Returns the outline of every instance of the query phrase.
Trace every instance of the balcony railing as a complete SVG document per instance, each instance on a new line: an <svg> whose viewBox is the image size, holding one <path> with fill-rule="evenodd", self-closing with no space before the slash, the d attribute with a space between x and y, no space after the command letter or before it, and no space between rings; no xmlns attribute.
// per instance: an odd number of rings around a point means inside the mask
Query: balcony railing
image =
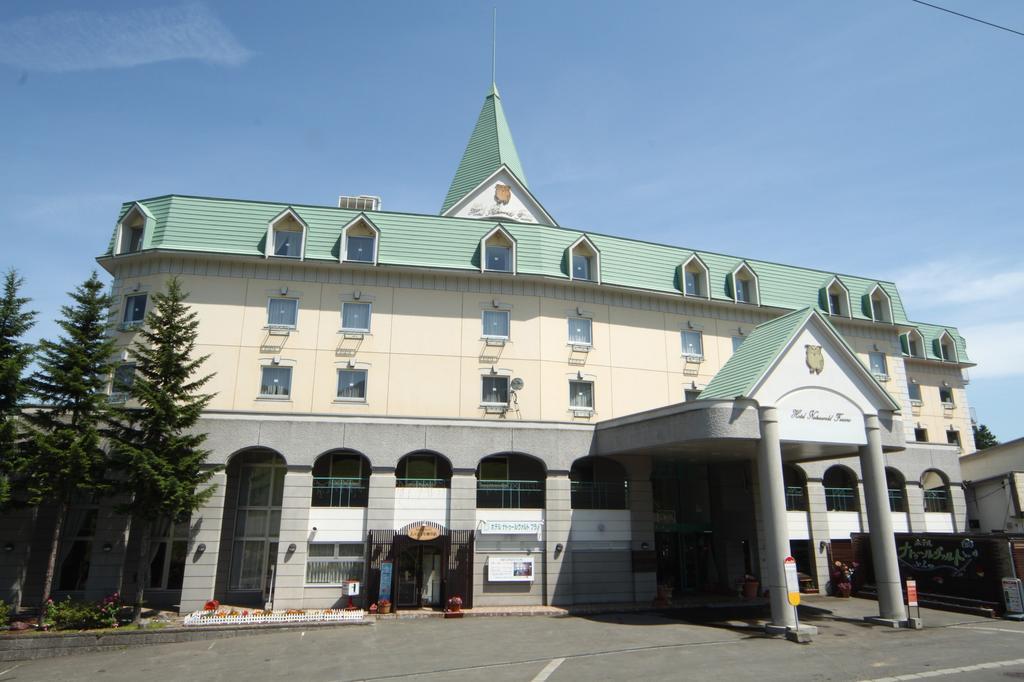
<svg viewBox="0 0 1024 682"><path fill-rule="evenodd" d="M786 507L787 511L807 511L806 497L802 486L787 486L785 495Z"/></svg>
<svg viewBox="0 0 1024 682"><path fill-rule="evenodd" d="M857 510L857 497L855 489L851 488L829 487L824 488L826 501L826 507L828 511L852 512Z"/></svg>
<svg viewBox="0 0 1024 682"><path fill-rule="evenodd" d="M366 507L368 500L368 483L365 478L314 477L312 489L312 507Z"/></svg>
<svg viewBox="0 0 1024 682"><path fill-rule="evenodd" d="M899 489L888 489L888 494L890 510L893 512L906 512L903 490Z"/></svg>
<svg viewBox="0 0 1024 682"><path fill-rule="evenodd" d="M449 488L449 480L442 478L411 478L406 477L402 478L396 478L396 487L419 488Z"/></svg>
<svg viewBox="0 0 1024 682"><path fill-rule="evenodd" d="M628 486L628 481L618 482L571 481L571 505L573 509L629 509Z"/></svg>
<svg viewBox="0 0 1024 682"><path fill-rule="evenodd" d="M926 512L945 513L950 511L949 504L949 498L948 491L944 489L924 490L924 504Z"/></svg>
<svg viewBox="0 0 1024 682"><path fill-rule="evenodd" d="M477 508L513 509L520 508L543 508L545 499L543 482L538 480L478 480L477 491Z"/></svg>

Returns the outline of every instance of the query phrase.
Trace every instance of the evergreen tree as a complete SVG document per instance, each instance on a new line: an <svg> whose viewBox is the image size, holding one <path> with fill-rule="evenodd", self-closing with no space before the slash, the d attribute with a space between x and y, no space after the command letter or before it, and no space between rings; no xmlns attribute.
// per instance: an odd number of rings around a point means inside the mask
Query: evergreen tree
<svg viewBox="0 0 1024 682"><path fill-rule="evenodd" d="M0 296L0 509L4 508L10 500L11 491L10 478L17 464L20 442L19 415L26 388L23 375L32 358L32 346L21 339L34 324L36 312L24 309L30 300L19 295L24 280L12 269L5 274L3 281L3 290Z"/></svg>
<svg viewBox="0 0 1024 682"><path fill-rule="evenodd" d="M979 424L972 426L974 434L975 446L977 450L981 450L998 445L1000 445L996 437L985 424Z"/></svg>
<svg viewBox="0 0 1024 682"><path fill-rule="evenodd" d="M200 391L213 375L196 378L196 373L208 356L195 357L198 317L184 302L187 297L177 278L171 278L166 291L153 295L153 306L131 350L136 363L136 378L129 391L129 404L116 409L110 430L112 463L123 476L126 490L132 498L124 509L132 515L133 527L139 539L138 584L133 615L134 622L140 623L145 589L150 579L150 552L154 528L162 520L183 522L213 493L213 486L200 489L213 475L214 470L204 465L209 452L201 448L207 435L193 432L203 410L213 396Z"/></svg>
<svg viewBox="0 0 1024 682"><path fill-rule="evenodd" d="M61 307L61 318L57 323L63 332L56 341L44 340L39 343L37 359L38 369L28 381L30 394L41 405L39 409L27 415L30 435L20 469L31 504L52 503L57 511L56 522L50 538L48 558L44 577L41 603L44 607L51 594L59 545L68 508L77 499L101 493L107 488L104 482L107 458L101 442L101 430L107 409L106 385L111 373L115 340L107 334L112 299L94 271L88 280L69 293L72 303Z"/></svg>

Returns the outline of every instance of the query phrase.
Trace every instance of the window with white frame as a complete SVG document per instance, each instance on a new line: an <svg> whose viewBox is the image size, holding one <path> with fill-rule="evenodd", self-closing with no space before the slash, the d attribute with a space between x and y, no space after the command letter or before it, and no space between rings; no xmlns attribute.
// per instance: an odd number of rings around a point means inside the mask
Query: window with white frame
<svg viewBox="0 0 1024 682"><path fill-rule="evenodd" d="M122 318L122 329L128 329L136 328L144 324L147 302L147 293L126 296Z"/></svg>
<svg viewBox="0 0 1024 682"><path fill-rule="evenodd" d="M128 253L140 251L143 243L144 229L142 225L136 226L123 226L122 245L121 253Z"/></svg>
<svg viewBox="0 0 1024 682"><path fill-rule="evenodd" d="M574 254L572 258L573 279L584 280L592 280L593 262L593 257L585 254Z"/></svg>
<svg viewBox="0 0 1024 682"><path fill-rule="evenodd" d="M308 544L306 575L306 584L315 585L340 586L346 581L364 581L365 550L363 543L328 543L312 542Z"/></svg>
<svg viewBox="0 0 1024 682"><path fill-rule="evenodd" d="M349 234L346 238L346 260L356 262L367 262L371 263L374 261L375 237L371 235L361 235Z"/></svg>
<svg viewBox="0 0 1024 682"><path fill-rule="evenodd" d="M828 292L829 310L830 315L837 316L842 314L842 306L840 294L837 292Z"/></svg>
<svg viewBox="0 0 1024 682"><path fill-rule="evenodd" d="M694 270L687 270L684 272L685 284L685 294L691 296L703 296L702 276L701 272Z"/></svg>
<svg viewBox="0 0 1024 682"><path fill-rule="evenodd" d="M915 331L913 331L907 334L907 346L908 354L912 357L918 358L923 357L923 345L920 334Z"/></svg>
<svg viewBox="0 0 1024 682"><path fill-rule="evenodd" d="M370 332L371 311L371 303L347 301L342 303L342 331L361 332Z"/></svg>
<svg viewBox="0 0 1024 682"><path fill-rule="evenodd" d="M594 391L593 382L581 380L570 380L569 385L569 402L571 410L587 410L592 411L594 408Z"/></svg>
<svg viewBox="0 0 1024 682"><path fill-rule="evenodd" d="M908 384L908 392L911 402L919 404L922 402L922 396L920 384L912 379Z"/></svg>
<svg viewBox="0 0 1024 682"><path fill-rule="evenodd" d="M111 385L110 398L112 402L122 402L127 400L134 382L136 367L136 363L124 363L117 366L114 370Z"/></svg>
<svg viewBox="0 0 1024 682"><path fill-rule="evenodd" d="M588 318L576 317L570 317L568 320L568 340L571 345L577 345L592 346L592 320Z"/></svg>
<svg viewBox="0 0 1024 682"><path fill-rule="evenodd" d="M503 272L512 272L512 247L499 244L488 244L486 247L486 259L485 268L488 271Z"/></svg>
<svg viewBox="0 0 1024 682"><path fill-rule="evenodd" d="M869 355L870 369L873 375L877 378L884 379L888 379L887 359L884 352L870 352Z"/></svg>
<svg viewBox="0 0 1024 682"><path fill-rule="evenodd" d="M262 366L261 373L260 397L267 398L285 399L290 397L292 378L292 367L270 366Z"/></svg>
<svg viewBox="0 0 1024 682"><path fill-rule="evenodd" d="M482 334L484 338L493 339L509 339L510 316L510 312L505 310L484 310L482 313Z"/></svg>
<svg viewBox="0 0 1024 682"><path fill-rule="evenodd" d="M182 590L185 566L188 552L189 523L172 524L165 518L155 528L150 550L151 561L150 566L150 588L158 590Z"/></svg>
<svg viewBox="0 0 1024 682"><path fill-rule="evenodd" d="M944 332L940 339L939 343L942 360L950 362L953 362L957 360L956 350L951 337L946 333Z"/></svg>
<svg viewBox="0 0 1024 682"><path fill-rule="evenodd" d="M708 276L709 272L706 265L695 253L683 263L681 276L682 278L682 289L684 296L709 298L709 283Z"/></svg>
<svg viewBox="0 0 1024 682"><path fill-rule="evenodd" d="M366 398L367 382L367 369L360 369L344 368L338 370L337 399L345 401L364 401Z"/></svg>
<svg viewBox="0 0 1024 682"><path fill-rule="evenodd" d="M951 387L941 386L939 387L940 401L945 407L950 407L954 406L953 391Z"/></svg>
<svg viewBox="0 0 1024 682"><path fill-rule="evenodd" d="M298 300L286 298L270 298L268 302L268 316L267 323L268 327L273 328L293 329L296 327L298 304Z"/></svg>
<svg viewBox="0 0 1024 682"><path fill-rule="evenodd" d="M501 376L482 376L482 403L486 405L507 405L509 398L509 377Z"/></svg>
<svg viewBox="0 0 1024 682"><path fill-rule="evenodd" d="M752 303L752 284L751 280L738 277L735 282L736 290L736 298L737 302L748 303Z"/></svg>
<svg viewBox="0 0 1024 682"><path fill-rule="evenodd" d="M681 333L682 349L682 355L688 359L703 359L703 353L702 332L696 331L683 330Z"/></svg>
<svg viewBox="0 0 1024 682"><path fill-rule="evenodd" d="M299 258L301 253L302 230L288 230L277 228L273 231L274 242L273 255L278 257Z"/></svg>

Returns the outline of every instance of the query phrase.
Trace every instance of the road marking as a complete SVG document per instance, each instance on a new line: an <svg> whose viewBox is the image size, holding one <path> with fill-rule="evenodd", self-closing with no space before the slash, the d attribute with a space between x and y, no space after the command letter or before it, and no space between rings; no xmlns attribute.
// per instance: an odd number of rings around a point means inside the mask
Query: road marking
<svg viewBox="0 0 1024 682"><path fill-rule="evenodd" d="M212 642L211 642L208 648L208 651L212 649L214 646L216 642L216 641Z"/></svg>
<svg viewBox="0 0 1024 682"><path fill-rule="evenodd" d="M939 669L901 675L896 675L870 680L864 680L860 682L890 682L908 680L913 680L952 675L959 674L1000 667L1006 667L1016 665L1024 665L1024 658L1018 659L999 661L993 661L977 664L953 668Z"/></svg>
<svg viewBox="0 0 1024 682"><path fill-rule="evenodd" d="M0 672L0 676L2 676L9 672L11 672L17 668L22 664L18 664L8 669L1 671Z"/></svg>
<svg viewBox="0 0 1024 682"><path fill-rule="evenodd" d="M551 660L532 680L531 682L545 682L550 676L565 660L565 658L557 658Z"/></svg>
<svg viewBox="0 0 1024 682"><path fill-rule="evenodd" d="M953 626L954 629L960 629L975 630L1007 633L1019 635L1024 635L1024 630L1017 630L1005 628L982 627L978 626Z"/></svg>

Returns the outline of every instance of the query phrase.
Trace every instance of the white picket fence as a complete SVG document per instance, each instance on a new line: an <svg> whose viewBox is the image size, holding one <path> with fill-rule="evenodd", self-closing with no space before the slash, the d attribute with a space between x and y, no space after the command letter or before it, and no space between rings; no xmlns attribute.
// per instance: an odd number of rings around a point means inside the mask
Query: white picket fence
<svg viewBox="0 0 1024 682"><path fill-rule="evenodd" d="M312 609L299 613L275 612L268 614L263 613L242 615L228 615L228 612L208 610L196 611L185 617L184 626L270 624L326 622L361 622L364 618L365 612L361 610L346 610L334 609L318 610Z"/></svg>

